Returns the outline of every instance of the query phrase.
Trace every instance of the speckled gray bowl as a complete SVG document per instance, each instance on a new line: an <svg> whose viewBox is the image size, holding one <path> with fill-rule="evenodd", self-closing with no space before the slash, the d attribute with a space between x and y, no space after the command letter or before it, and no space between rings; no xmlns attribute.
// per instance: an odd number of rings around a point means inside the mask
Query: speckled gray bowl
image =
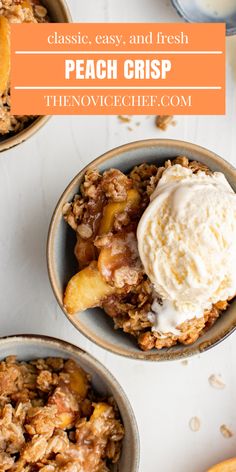
<svg viewBox="0 0 236 472"><path fill-rule="evenodd" d="M119 384L109 371L99 362L90 355L78 347L61 340L45 336L27 335L20 335L16 336L9 336L4 338L0 338L0 360L11 355L16 355L19 360L30 360L38 358L53 357L69 358L73 359L87 372L91 375L93 388L100 394L106 396L113 396L118 406L125 429L125 436L123 442L121 458L118 464L113 467L112 472L138 472L139 466L139 436L135 417L128 399Z"/></svg>
<svg viewBox="0 0 236 472"><path fill-rule="evenodd" d="M234 14L226 17L216 16L209 15L200 9L197 5L194 0L171 0L173 5L177 11L181 18L188 22L195 23L216 23L221 22L225 23L226 29L226 33L228 36L236 34L236 7ZM221 1L224 2L224 0Z"/></svg>
<svg viewBox="0 0 236 472"><path fill-rule="evenodd" d="M17 133L13 133L8 135L2 136L0 134L0 153L16 146L22 143L32 136L44 126L50 118L49 116L39 116L21 131ZM71 16L67 4L65 0L41 0L41 2L47 9L51 18L52 22L61 23L67 23L71 21ZM1 154L1 156L5 156L5 154Z"/></svg>
<svg viewBox="0 0 236 472"><path fill-rule="evenodd" d="M232 303L229 308L220 318L213 327L193 344L188 346L180 345L167 349L142 352L138 347L135 339L119 330L114 330L112 320L101 309L90 309L84 312L71 316L66 313L63 306L63 294L65 287L71 276L77 272L77 264L74 254L75 234L64 221L62 215L62 209L65 203L71 201L73 197L79 190L80 185L87 167L72 180L57 204L51 223L49 231L47 253L49 276L54 293L60 306L68 318L78 330L94 342L105 349L120 355L135 359L153 360L157 361L164 360L173 360L188 357L206 350L218 343L233 331L236 326L236 302ZM171 140L147 140L128 144L112 150L106 153L91 163L88 167L97 167L101 172L112 167L116 167L125 172L129 171L134 166L144 162L161 164L168 158L174 158L179 155L185 155L191 160L197 160L206 164L213 170L223 172L236 192L236 171L231 165L215 154L206 149L187 142Z"/></svg>

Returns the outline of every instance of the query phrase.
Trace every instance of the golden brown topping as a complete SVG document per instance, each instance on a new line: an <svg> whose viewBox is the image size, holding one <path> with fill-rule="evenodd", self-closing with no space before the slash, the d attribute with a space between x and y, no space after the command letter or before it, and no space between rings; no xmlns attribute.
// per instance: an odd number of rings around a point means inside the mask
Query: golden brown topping
<svg viewBox="0 0 236 472"><path fill-rule="evenodd" d="M98 260L98 268L103 278L110 284L114 284L114 287L121 288L127 285L137 285L142 274L141 265L138 253L136 235L132 232L126 233L121 233L113 236L110 240L110 244L107 246L102 248Z"/></svg>
<svg viewBox="0 0 236 472"><path fill-rule="evenodd" d="M0 362L0 368L5 376L5 385L12 385L13 379L23 378L25 373L34 371L36 379L33 385L29 384L30 389L29 394L35 394L25 403L15 402L15 390L21 396L24 383L17 382L13 394L9 392L14 390L8 388L8 399L1 396L0 407L0 470L3 472L7 470L17 472L43 470L44 472L73 471L89 472L94 471L109 471L111 463L117 462L120 456L121 442L124 436L124 429L119 419L119 412L113 400L109 399L100 402L90 384L90 378L74 360L66 360L54 358L38 359L29 363L20 363L14 358L8 358L7 360ZM56 387L55 379L59 382Z"/></svg>
<svg viewBox="0 0 236 472"><path fill-rule="evenodd" d="M47 437L51 437L55 429L59 424L56 417L57 409L55 405L48 405L50 406L37 407L33 407L29 409L27 413L25 429L31 436L38 434L42 435L46 435Z"/></svg>
<svg viewBox="0 0 236 472"><path fill-rule="evenodd" d="M120 170L116 169L111 169L104 172L101 182L101 187L106 197L110 200L114 202L124 202L127 198L127 191L132 187L132 181L124 174Z"/></svg>
<svg viewBox="0 0 236 472"><path fill-rule="evenodd" d="M39 0L0 0L0 135L5 135L9 133L16 133L22 130L31 122L36 118L33 116L12 116L11 111L10 82L10 23L45 23L49 20L46 8L40 5Z"/></svg>
<svg viewBox="0 0 236 472"><path fill-rule="evenodd" d="M180 333L176 335L168 334L165 338L153 330L149 315L153 301L153 287L145 274L138 254L137 245L136 231L140 218L150 201L150 197L157 185L164 171L171 166L176 164L191 168L193 172L201 171L209 173L209 169L199 162L191 161L185 156L178 156L172 160L168 159L160 166L145 163L134 167L127 176L118 169L112 169L105 171L102 175L95 169L90 169L85 175L84 181L80 188L80 195L76 195L73 202L64 206L64 218L76 232L77 238L75 252L81 271L72 278L67 287L64 300L65 307L70 314L94 306L101 306L109 316L113 318L114 327L122 330L136 337L140 348L144 350L168 348L178 343L191 344L208 329L212 326L222 311L226 309L229 301L219 301L200 318L189 320L178 327Z"/></svg>
<svg viewBox="0 0 236 472"><path fill-rule="evenodd" d="M155 338L152 332L150 331L148 331L141 334L140 335L138 339L138 341L140 348L144 351L150 350L154 348L155 346Z"/></svg>
<svg viewBox="0 0 236 472"><path fill-rule="evenodd" d="M187 167L185 168L189 167L189 159L185 156L180 156L176 157L172 162L172 165L176 165L177 164L182 166L183 167Z"/></svg>
<svg viewBox="0 0 236 472"><path fill-rule="evenodd" d="M211 174L211 172L209 168L204 164L196 161L190 161L189 164L189 168L195 173L199 171L205 172L207 174Z"/></svg>

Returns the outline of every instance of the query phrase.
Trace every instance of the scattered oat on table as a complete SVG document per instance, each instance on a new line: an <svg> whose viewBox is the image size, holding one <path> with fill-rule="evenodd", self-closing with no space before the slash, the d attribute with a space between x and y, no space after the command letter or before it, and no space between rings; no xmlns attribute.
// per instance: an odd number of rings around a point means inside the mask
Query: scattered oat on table
<svg viewBox="0 0 236 472"><path fill-rule="evenodd" d="M211 386L213 388L221 390L225 388L225 384L222 379L221 376L218 376L214 374L212 374L208 379L209 383Z"/></svg>
<svg viewBox="0 0 236 472"><path fill-rule="evenodd" d="M166 130L170 124L171 125L173 126L177 123L174 120L174 119L173 115L157 115L155 119L155 121L156 127L157 127L163 131L167 131Z"/></svg>
<svg viewBox="0 0 236 472"><path fill-rule="evenodd" d="M190 431L196 432L200 430L201 423L199 418L195 416L196 417L192 417L189 422L189 428L192 430Z"/></svg>
<svg viewBox="0 0 236 472"><path fill-rule="evenodd" d="M176 122L173 115L158 115L154 117L155 119L155 126L163 131L166 131L169 125L175 126ZM117 115L118 120L122 123L126 124L131 123L134 124L132 125L138 127L141 125L140 121L133 123L132 123L132 115ZM129 126L126 128L130 131L134 131L132 130L134 129ZM152 117L152 115L147 115L146 118L148 119Z"/></svg>
<svg viewBox="0 0 236 472"><path fill-rule="evenodd" d="M132 122L132 116L130 115L118 115L117 117L120 121L121 122L125 124L129 124L129 123L136 127L138 127L142 124L141 123L140 121L136 122ZM133 131L133 128L131 126L127 126L127 128L129 131Z"/></svg>
<svg viewBox="0 0 236 472"><path fill-rule="evenodd" d="M126 123L130 123L131 119L131 118L130 116L122 115L118 115L117 118L122 122Z"/></svg>
<svg viewBox="0 0 236 472"><path fill-rule="evenodd" d="M183 361L182 359L181 364L186 366L187 364L188 366L188 360L186 359L184 360Z"/></svg>
<svg viewBox="0 0 236 472"><path fill-rule="evenodd" d="M232 430L227 426L224 424L223 423L220 427L220 431L223 437L227 438L231 438L234 434Z"/></svg>

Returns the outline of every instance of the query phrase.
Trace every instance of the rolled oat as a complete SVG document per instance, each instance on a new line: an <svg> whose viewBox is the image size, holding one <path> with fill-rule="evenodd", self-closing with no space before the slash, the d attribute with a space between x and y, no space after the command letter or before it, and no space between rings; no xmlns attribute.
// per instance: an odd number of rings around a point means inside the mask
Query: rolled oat
<svg viewBox="0 0 236 472"><path fill-rule="evenodd" d="M42 6L35 0L0 0L0 18L2 17L6 18L9 23L37 23L48 22L49 20L48 14L46 8ZM2 91L0 91L0 135L4 136L10 133L16 133L20 131L30 124L36 117L28 116L11 115L11 106L10 83L8 78L6 88ZM1 27L0 30L0 42L1 40Z"/></svg>
<svg viewBox="0 0 236 472"><path fill-rule="evenodd" d="M208 379L210 386L216 389L223 389L225 388L225 384L220 376L218 376L214 374L212 374Z"/></svg>
<svg viewBox="0 0 236 472"><path fill-rule="evenodd" d="M152 325L148 316L153 300L153 287L144 272L139 256L137 245L136 230L140 219L150 201L150 196L156 187L165 169L176 164L191 168L193 172L203 171L209 174L210 170L204 165L195 161L189 161L186 156L178 156L172 160L166 160L162 165L148 164L144 163L133 168L127 175L116 169L110 169L101 174L95 169L91 168L85 173L84 181L80 187L80 194L75 196L73 201L65 205L63 209L64 218L77 234L77 241L75 252L80 270L95 261L102 278L110 285L116 289L116 293L102 298L99 304L113 320L115 329L120 329L136 338L139 346L143 350L169 348L179 343L187 345L194 342L208 329L212 326L228 305L228 301L220 301L207 310L202 318L195 318L182 323L179 327L179 335L169 334L162 336L152 330ZM128 200L130 190L136 195L136 204Z"/></svg>
<svg viewBox="0 0 236 472"><path fill-rule="evenodd" d="M192 417L189 422L189 426L191 430L191 431L196 432L200 431L201 423L199 418L195 416L196 417Z"/></svg>
<svg viewBox="0 0 236 472"><path fill-rule="evenodd" d="M232 430L227 426L224 424L223 423L220 427L220 431L223 437L226 438L231 438L234 434Z"/></svg>
<svg viewBox="0 0 236 472"><path fill-rule="evenodd" d="M9 470L16 472L35 472L40 470L46 472L98 472L111 470L111 466L119 460L122 440L124 436L124 429L119 417L119 413L113 399L99 399L90 382L90 378L74 361L55 358L41 359L30 362L18 362L14 356L0 363L0 468L1 472Z"/></svg>

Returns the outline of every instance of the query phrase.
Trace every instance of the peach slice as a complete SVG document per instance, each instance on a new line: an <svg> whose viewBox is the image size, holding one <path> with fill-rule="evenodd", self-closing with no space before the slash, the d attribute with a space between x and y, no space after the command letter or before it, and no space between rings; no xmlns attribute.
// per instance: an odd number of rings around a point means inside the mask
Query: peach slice
<svg viewBox="0 0 236 472"><path fill-rule="evenodd" d="M95 406L93 413L91 416L90 420L93 421L105 415L108 415L112 410L111 406L109 404L102 402L98 403L96 403Z"/></svg>
<svg viewBox="0 0 236 472"><path fill-rule="evenodd" d="M82 270L72 277L68 284L66 288L64 299L64 306L67 312L72 315L78 312L83 311L89 308L100 306L103 300L114 292L114 288L107 284L102 277L97 267L97 262L93 261L89 266Z"/></svg>
<svg viewBox="0 0 236 472"><path fill-rule="evenodd" d="M208 468L207 472L236 472L236 458L232 458L232 459L227 460L215 465L209 469Z"/></svg>
<svg viewBox="0 0 236 472"><path fill-rule="evenodd" d="M29 0L23 0L21 4L22 8L27 8L31 10L32 10L32 6Z"/></svg>
<svg viewBox="0 0 236 472"><path fill-rule="evenodd" d="M66 362L64 369L67 374L69 374L69 387L71 391L80 397L80 399L84 399L86 398L89 386L88 378L86 374L81 367L80 367L72 360L70 360Z"/></svg>
<svg viewBox="0 0 236 472"><path fill-rule="evenodd" d="M75 414L72 412L63 412L57 415L58 424L58 427L62 429L68 429L72 428L75 420Z"/></svg>
<svg viewBox="0 0 236 472"><path fill-rule="evenodd" d="M10 25L8 20L5 16L0 16L0 94L2 95L6 90L8 86L9 81L10 69Z"/></svg>
<svg viewBox="0 0 236 472"><path fill-rule="evenodd" d="M98 263L98 268L100 273L104 279L108 282L112 282L114 273L116 270L125 265L126 265L127 261L126 247L123 244L124 248L123 253L121 252L117 252L113 251L112 244L111 246L105 247L102 248L99 256Z"/></svg>
<svg viewBox="0 0 236 472"><path fill-rule="evenodd" d="M138 207L141 199L139 192L135 189L130 189L127 193L127 199L123 202L113 202L109 203L104 207L103 216L100 224L99 231L99 235L105 234L112 230L114 222L115 217L119 214L123 212L133 208Z"/></svg>

